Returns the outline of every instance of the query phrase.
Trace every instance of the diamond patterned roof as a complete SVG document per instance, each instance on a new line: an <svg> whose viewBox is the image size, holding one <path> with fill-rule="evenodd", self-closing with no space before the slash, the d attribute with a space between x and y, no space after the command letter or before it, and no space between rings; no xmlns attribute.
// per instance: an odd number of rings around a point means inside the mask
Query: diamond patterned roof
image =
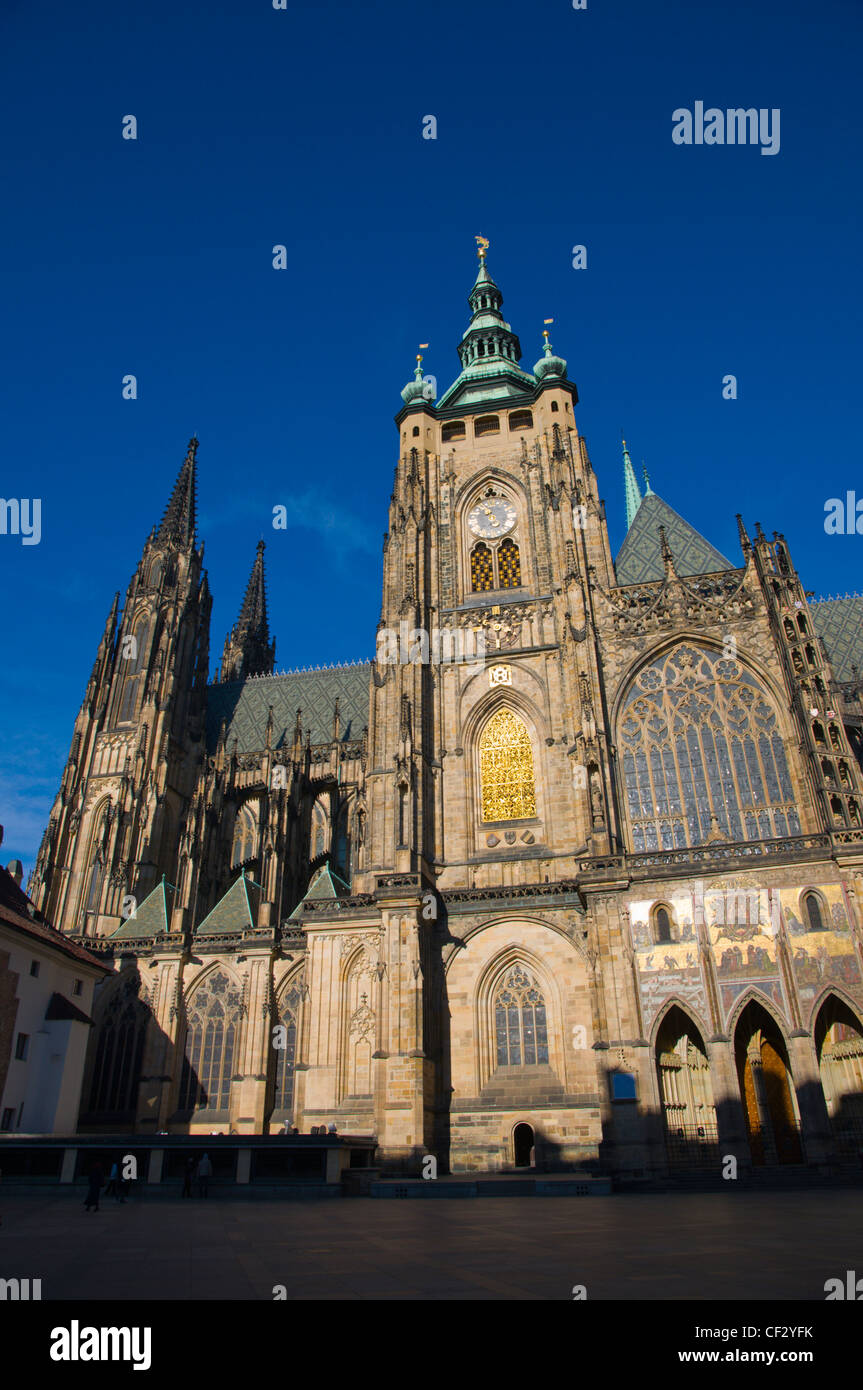
<svg viewBox="0 0 863 1390"><path fill-rule="evenodd" d="M614 565L619 585L650 582L664 577L659 528L664 525L677 572L682 576L711 573L735 567L657 494L649 493L643 498L619 550Z"/></svg>
<svg viewBox="0 0 863 1390"><path fill-rule="evenodd" d="M241 874L234 883L197 927L195 935L237 934L255 927L261 892L260 885Z"/></svg>
<svg viewBox="0 0 863 1390"><path fill-rule="evenodd" d="M350 891L349 885L330 869L329 864L324 864L317 873L311 882L303 898L291 914L289 920L301 918L303 906L306 901L333 900L339 897L348 895Z"/></svg>
<svg viewBox="0 0 863 1390"><path fill-rule="evenodd" d="M258 751L265 746L269 706L273 707L273 748L283 747L292 743L297 710L301 709L301 722L304 739L306 729L310 729L312 744L331 742L335 701L339 700L340 740L359 739L368 722L371 663L356 664L259 677L207 687L207 741L210 752L216 747L222 720L227 720L227 743L230 751L234 739L238 739L238 753Z"/></svg>
<svg viewBox="0 0 863 1390"><path fill-rule="evenodd" d="M121 924L119 928L111 934L113 938L137 938L154 936L169 931L169 916L177 889L163 878L161 883L138 905L134 914Z"/></svg>
<svg viewBox="0 0 863 1390"><path fill-rule="evenodd" d="M863 673L863 595L853 595L848 597L822 600L810 602L813 624L827 651L836 679L840 681L849 681L854 679L851 668L854 664Z"/></svg>

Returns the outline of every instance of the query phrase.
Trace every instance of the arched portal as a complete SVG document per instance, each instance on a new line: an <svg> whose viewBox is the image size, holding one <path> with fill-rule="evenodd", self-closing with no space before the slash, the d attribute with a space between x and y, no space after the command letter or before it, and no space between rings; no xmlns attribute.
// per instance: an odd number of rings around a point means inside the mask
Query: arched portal
<svg viewBox="0 0 863 1390"><path fill-rule="evenodd" d="M709 1063L705 1045L699 1029L683 1010L675 1005L667 1013L658 1032L656 1044L656 1062L669 1163L684 1165L715 1161L717 1141L716 1119Z"/></svg>
<svg viewBox="0 0 863 1390"><path fill-rule="evenodd" d="M838 1155L842 1158L858 1159L863 1153L863 1028L859 1019L843 1001L831 993L823 1003L816 1018L814 1037L819 1063L822 1086Z"/></svg>
<svg viewBox="0 0 863 1390"><path fill-rule="evenodd" d="M735 1057L753 1165L802 1162L802 1148L787 1050L777 1023L764 1007L752 1000L742 1012L735 1031Z"/></svg>
<svg viewBox="0 0 863 1390"><path fill-rule="evenodd" d="M524 1123L520 1123L515 1126L513 1133L513 1161L515 1167L523 1168L532 1166L535 1141L534 1131L531 1125Z"/></svg>

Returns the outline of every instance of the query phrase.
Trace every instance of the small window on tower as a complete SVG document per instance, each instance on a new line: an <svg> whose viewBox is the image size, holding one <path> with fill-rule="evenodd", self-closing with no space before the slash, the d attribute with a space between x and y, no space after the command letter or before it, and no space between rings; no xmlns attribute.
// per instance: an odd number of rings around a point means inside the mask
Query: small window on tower
<svg viewBox="0 0 863 1390"><path fill-rule="evenodd" d="M442 443L465 438L466 433L466 429L464 421L451 421L444 424L442 430Z"/></svg>
<svg viewBox="0 0 863 1390"><path fill-rule="evenodd" d="M470 558L471 578L471 585L473 592L482 592L491 591L494 587L492 555L490 548L484 542L480 542L472 549Z"/></svg>
<svg viewBox="0 0 863 1390"><path fill-rule="evenodd" d="M420 433L420 426L414 426L412 430L412 437L417 437Z"/></svg>
<svg viewBox="0 0 863 1390"><path fill-rule="evenodd" d="M495 434L500 432L499 416L495 415L480 417L476 419L474 427L475 436L478 437L488 434Z"/></svg>

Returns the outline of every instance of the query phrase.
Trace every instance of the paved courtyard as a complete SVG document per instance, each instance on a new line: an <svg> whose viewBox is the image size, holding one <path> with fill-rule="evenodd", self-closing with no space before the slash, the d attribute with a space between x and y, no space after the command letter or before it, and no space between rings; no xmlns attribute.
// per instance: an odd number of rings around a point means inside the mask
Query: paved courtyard
<svg viewBox="0 0 863 1390"><path fill-rule="evenodd" d="M689 1299L824 1300L824 1280L863 1267L863 1191L843 1189L802 1192L491 1199L279 1201L271 1199L102 1202L99 1213L85 1213L79 1191L16 1192L0 1188L0 1277L42 1277L43 1299L272 1299L274 1285L287 1284L289 1298L318 1299L570 1300L573 1285L585 1284L589 1299Z"/></svg>

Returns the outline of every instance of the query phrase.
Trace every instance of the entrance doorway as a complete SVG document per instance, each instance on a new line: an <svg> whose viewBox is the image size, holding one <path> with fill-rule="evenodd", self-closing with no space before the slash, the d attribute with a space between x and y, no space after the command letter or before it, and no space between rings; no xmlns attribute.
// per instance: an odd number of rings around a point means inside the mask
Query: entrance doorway
<svg viewBox="0 0 863 1390"><path fill-rule="evenodd" d="M789 1060L782 1035L774 1019L761 1005L753 1001L743 1010L735 1034L735 1055L753 1165L802 1162L802 1148L793 1096Z"/></svg>
<svg viewBox="0 0 863 1390"><path fill-rule="evenodd" d="M515 1127L513 1134L514 1164L517 1167L527 1168L532 1166L532 1155L535 1143L534 1129L528 1124L522 1122Z"/></svg>

